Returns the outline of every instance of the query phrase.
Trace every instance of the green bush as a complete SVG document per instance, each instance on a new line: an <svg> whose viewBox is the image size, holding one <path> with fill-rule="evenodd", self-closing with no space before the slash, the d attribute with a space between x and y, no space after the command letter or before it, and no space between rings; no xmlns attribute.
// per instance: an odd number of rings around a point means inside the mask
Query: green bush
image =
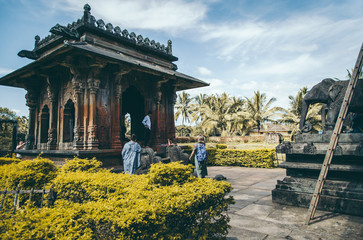
<svg viewBox="0 0 363 240"><path fill-rule="evenodd" d="M149 174L148 174L150 181L151 184L157 184L163 186L169 186L175 184L183 184L189 180L193 171L192 165L188 165L188 166L175 162L167 164L160 163L154 164L151 166Z"/></svg>
<svg viewBox="0 0 363 240"><path fill-rule="evenodd" d="M227 149L227 145L225 144L216 144L216 148L219 149Z"/></svg>
<svg viewBox="0 0 363 240"><path fill-rule="evenodd" d="M33 160L27 160L16 163L0 166L0 189L6 188L9 189L15 189L19 183L21 189L32 189L30 188L38 189L42 189L44 184L48 183L56 177L57 169L53 162L51 160L39 157L38 157Z"/></svg>
<svg viewBox="0 0 363 240"><path fill-rule="evenodd" d="M54 208L46 208L38 209L30 207L17 211L12 219L8 213L0 213L0 233L1 239L221 239L227 235L229 217L225 214L229 204L233 202L232 197L226 198L226 194L231 191L231 185L224 181L216 181L212 179L203 179L191 177L191 166L185 166L178 163L153 165L149 174L140 175L117 174L109 172L60 172L54 182L59 195ZM167 180L173 174L177 174L182 180L173 179ZM157 176L159 171L161 176Z"/></svg>
<svg viewBox="0 0 363 240"><path fill-rule="evenodd" d="M275 149L257 149L251 150L229 149L225 149L207 148L207 153L208 159L207 164L210 166L239 166L243 167L266 168L273 168L275 159L276 158ZM185 152L189 154L193 151L186 148Z"/></svg>
<svg viewBox="0 0 363 240"><path fill-rule="evenodd" d="M57 172L57 168L51 160L39 157L35 158L37 159L31 160L27 160L16 163L0 166L0 189L15 190L18 185L21 190L32 189L30 188L39 189L43 189L44 184L50 183L56 176ZM3 209L7 210L11 209L13 203L14 195L7 195L5 199ZM29 197L29 194L21 194L19 198L20 205L22 205L26 202ZM34 194L32 199L39 207L41 200L41 194Z"/></svg>
<svg viewBox="0 0 363 240"><path fill-rule="evenodd" d="M0 166L3 165L5 165L13 163L19 163L21 160L20 159L15 157L15 155L14 153L12 157L4 156L6 157L0 157Z"/></svg>
<svg viewBox="0 0 363 240"><path fill-rule="evenodd" d="M75 159L68 160L67 158L66 163L66 164L62 166L62 171L67 172L86 171L92 172L96 172L102 170L102 162L97 160L95 159L97 158L92 158L91 160L87 159L81 159L77 157L73 158Z"/></svg>

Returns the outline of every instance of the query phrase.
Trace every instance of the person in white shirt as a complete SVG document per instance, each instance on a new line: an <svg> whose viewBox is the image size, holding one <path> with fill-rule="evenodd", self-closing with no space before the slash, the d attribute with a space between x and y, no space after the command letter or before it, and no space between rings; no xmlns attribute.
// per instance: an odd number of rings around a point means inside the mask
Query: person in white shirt
<svg viewBox="0 0 363 240"><path fill-rule="evenodd" d="M144 118L142 122L142 124L143 124L145 128L144 143L144 147L147 147L148 145L149 139L150 141L151 127L151 119L152 113L150 110L147 115Z"/></svg>

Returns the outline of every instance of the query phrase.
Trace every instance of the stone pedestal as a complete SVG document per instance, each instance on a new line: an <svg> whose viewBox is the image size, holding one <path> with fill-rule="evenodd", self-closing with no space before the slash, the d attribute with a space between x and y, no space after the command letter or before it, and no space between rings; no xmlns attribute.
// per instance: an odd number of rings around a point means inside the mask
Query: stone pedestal
<svg viewBox="0 0 363 240"><path fill-rule="evenodd" d="M273 202L283 204L304 207L308 207L310 203L326 152L328 148L332 132L323 134L303 134L297 135L295 143L284 142L276 148L277 152L281 152L286 153L286 161L278 166L286 169L286 178L277 182L276 188L272 192L272 198ZM344 133L340 135L337 147L333 157L327 177L317 209L356 215L363 216L363 150L362 152L363 137L363 133Z"/></svg>

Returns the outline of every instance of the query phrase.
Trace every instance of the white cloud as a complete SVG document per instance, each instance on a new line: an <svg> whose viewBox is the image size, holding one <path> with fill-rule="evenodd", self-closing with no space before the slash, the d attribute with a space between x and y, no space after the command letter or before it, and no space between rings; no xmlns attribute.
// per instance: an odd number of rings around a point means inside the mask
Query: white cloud
<svg viewBox="0 0 363 240"><path fill-rule="evenodd" d="M207 10L207 5L197 1L175 0L171 1L165 0L110 0L106 1L100 0L89 0L88 2L91 7L91 14L95 16L97 20L101 18L105 21L111 22L114 26L118 25L123 29L145 29L163 31L170 33L176 33L179 31L192 28L201 21L205 17ZM62 8L68 11L80 12L83 8L84 3L79 1L67 0L60 0L56 1L52 1L53 8Z"/></svg>
<svg viewBox="0 0 363 240"><path fill-rule="evenodd" d="M200 75L205 75L203 76L207 75L211 75L212 73L212 71L205 67L198 67L198 71Z"/></svg>

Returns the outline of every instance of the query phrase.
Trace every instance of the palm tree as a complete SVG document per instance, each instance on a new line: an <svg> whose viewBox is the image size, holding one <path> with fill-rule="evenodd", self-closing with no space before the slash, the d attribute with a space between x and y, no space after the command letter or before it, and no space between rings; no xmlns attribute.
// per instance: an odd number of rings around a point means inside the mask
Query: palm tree
<svg viewBox="0 0 363 240"><path fill-rule="evenodd" d="M193 99L195 103L193 104L192 105L192 114L191 123L199 121L199 120L202 121L204 116L202 109L207 103L208 99L209 98L207 94L204 94L200 93L200 94L193 98Z"/></svg>
<svg viewBox="0 0 363 240"><path fill-rule="evenodd" d="M281 122L289 125L292 130L291 135L291 140L299 131L300 133L299 125L301 117L302 108L302 104L303 98L307 92L307 87L304 87L297 93L296 97L289 95L290 103L290 108L287 110L282 108L282 117ZM312 125L314 130L317 131L321 128L321 117L320 115L322 107L322 104L315 104L310 106L306 117L306 121L310 122Z"/></svg>
<svg viewBox="0 0 363 240"><path fill-rule="evenodd" d="M246 109L249 115L250 120L252 121L254 126L257 127L258 132L260 132L261 124L266 121L271 121L273 122L276 121L271 118L276 115L278 110L279 112L280 108L276 107L271 108L272 103L276 102L276 98L272 98L267 101L265 93L261 93L259 91L255 92L254 91L254 95L251 99L246 97L247 109Z"/></svg>
<svg viewBox="0 0 363 240"><path fill-rule="evenodd" d="M247 115L243 113L243 107L244 101L242 98L230 97L227 93L223 93L220 95L212 95L206 99L205 103L201 106L200 110L202 118L200 125L205 133L208 135L232 135L237 133L241 134L243 129L247 126L246 123L245 115Z"/></svg>
<svg viewBox="0 0 363 240"><path fill-rule="evenodd" d="M177 111L176 111L175 115L175 119L178 119L181 114L182 117L182 123L184 126L184 122L190 122L190 118L192 113L191 107L191 103L192 99L189 94L183 91L182 93L177 95L177 101L175 107Z"/></svg>

